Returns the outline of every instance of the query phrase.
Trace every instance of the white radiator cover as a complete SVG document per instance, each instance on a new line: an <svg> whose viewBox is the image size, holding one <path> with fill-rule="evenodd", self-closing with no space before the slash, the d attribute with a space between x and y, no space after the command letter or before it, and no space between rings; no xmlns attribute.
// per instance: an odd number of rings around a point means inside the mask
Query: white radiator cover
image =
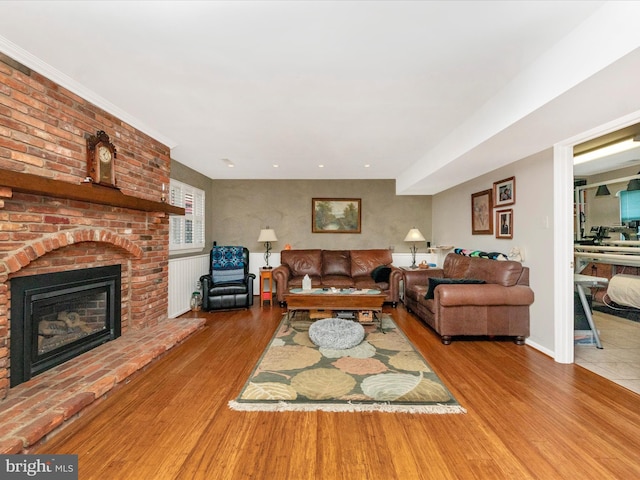
<svg viewBox="0 0 640 480"><path fill-rule="evenodd" d="M197 286L200 276L209 273L209 254L193 256L174 259L170 259L168 263L169 276L168 289L169 294L168 303L168 318L174 318L185 313L190 310L190 300L193 292L198 290Z"/></svg>

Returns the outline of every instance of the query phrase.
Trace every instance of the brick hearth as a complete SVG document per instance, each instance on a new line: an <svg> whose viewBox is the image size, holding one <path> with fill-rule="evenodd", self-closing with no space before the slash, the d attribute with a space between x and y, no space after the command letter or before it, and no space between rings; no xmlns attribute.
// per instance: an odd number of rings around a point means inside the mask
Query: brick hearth
<svg viewBox="0 0 640 480"><path fill-rule="evenodd" d="M122 384L131 376L203 326L205 321L198 318L182 318L162 321L155 326L136 331L100 346L46 372L10 390L8 396L1 405L0 418L0 454L28 453L33 447L48 436L56 433L80 414L82 410L109 394L113 389Z"/></svg>

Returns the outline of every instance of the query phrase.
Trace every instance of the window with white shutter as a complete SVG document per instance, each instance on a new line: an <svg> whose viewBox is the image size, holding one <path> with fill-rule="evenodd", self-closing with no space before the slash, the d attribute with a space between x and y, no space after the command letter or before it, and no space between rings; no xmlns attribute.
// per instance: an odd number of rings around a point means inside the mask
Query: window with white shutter
<svg viewBox="0 0 640 480"><path fill-rule="evenodd" d="M169 200L171 204L185 209L185 216L179 216L174 215L170 216L170 243L169 248L171 253L183 253L199 251L204 248L204 212L205 192L199 189L175 180L171 179L169 190Z"/></svg>

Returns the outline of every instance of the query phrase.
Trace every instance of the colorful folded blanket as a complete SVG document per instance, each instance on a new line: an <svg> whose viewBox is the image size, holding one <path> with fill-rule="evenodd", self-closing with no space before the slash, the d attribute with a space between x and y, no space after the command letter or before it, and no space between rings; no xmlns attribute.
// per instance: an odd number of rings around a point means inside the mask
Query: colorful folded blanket
<svg viewBox="0 0 640 480"><path fill-rule="evenodd" d="M498 252L487 252L476 250L470 250L459 248L454 249L454 253L465 256L485 258L497 260L506 260L509 258L505 254Z"/></svg>
<svg viewBox="0 0 640 480"><path fill-rule="evenodd" d="M212 279L214 283L224 283L244 281L244 269L243 246L214 246L212 253Z"/></svg>

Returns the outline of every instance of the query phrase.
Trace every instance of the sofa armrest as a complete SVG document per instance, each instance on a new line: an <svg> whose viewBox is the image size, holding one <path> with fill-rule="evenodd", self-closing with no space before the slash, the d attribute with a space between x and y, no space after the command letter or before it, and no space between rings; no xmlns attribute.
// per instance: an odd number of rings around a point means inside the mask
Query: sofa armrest
<svg viewBox="0 0 640 480"><path fill-rule="evenodd" d="M287 265L280 265L272 270L272 274L273 280L275 284L276 288L276 297L279 303L284 302L284 295L289 291L288 285L289 279L291 274L290 269Z"/></svg>
<svg viewBox="0 0 640 480"><path fill-rule="evenodd" d="M245 277L245 281L247 285L247 292L249 296L249 297L253 297L254 283L255 278L256 280L256 275L252 273L248 273Z"/></svg>
<svg viewBox="0 0 640 480"><path fill-rule="evenodd" d="M389 277L389 291L388 298L392 303L394 308L400 300L400 283L403 278L403 273L401 269L393 265L389 265L391 271Z"/></svg>
<svg viewBox="0 0 640 480"><path fill-rule="evenodd" d="M495 305L531 305L534 300L534 295L532 289L527 286L522 286L518 285L509 287L495 284L457 284L453 285L445 284L441 284L434 291L434 301L441 306L453 306L476 305L488 306Z"/></svg>
<svg viewBox="0 0 640 480"><path fill-rule="evenodd" d="M211 287L213 282L212 281L211 274L205 274L200 277L199 280L203 290L203 296Z"/></svg>
<svg viewBox="0 0 640 480"><path fill-rule="evenodd" d="M423 286L428 285L430 277L443 278L444 274L442 268L430 268L428 269L424 269L402 270L404 281L404 288L405 290L413 286Z"/></svg>

